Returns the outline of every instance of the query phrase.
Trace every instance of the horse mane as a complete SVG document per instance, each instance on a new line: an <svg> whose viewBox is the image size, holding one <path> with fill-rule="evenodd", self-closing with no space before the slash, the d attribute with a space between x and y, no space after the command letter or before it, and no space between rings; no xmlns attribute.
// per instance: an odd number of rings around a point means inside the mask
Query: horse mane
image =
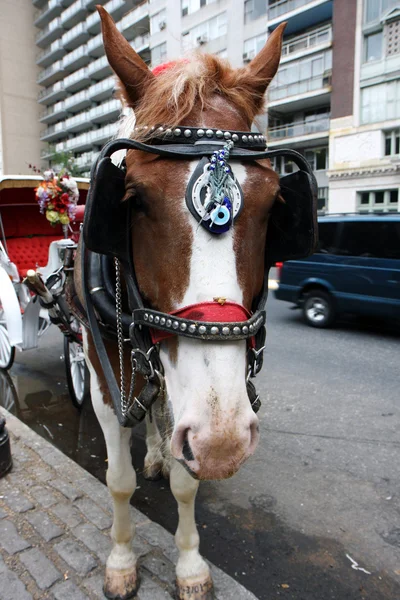
<svg viewBox="0 0 400 600"><path fill-rule="evenodd" d="M195 108L202 110L208 106L213 96L217 94L224 98L239 111L247 121L250 126L255 116L263 111L264 94L255 92L257 77L249 72L246 68L232 69L227 61L214 55L208 54L194 53L189 57L170 64L164 69L160 69L149 85L144 95L135 108L134 114L125 118L120 128L120 133L125 133L136 139L146 139L148 132L144 131L133 131L134 126L163 127L170 128L186 124L185 121Z"/></svg>

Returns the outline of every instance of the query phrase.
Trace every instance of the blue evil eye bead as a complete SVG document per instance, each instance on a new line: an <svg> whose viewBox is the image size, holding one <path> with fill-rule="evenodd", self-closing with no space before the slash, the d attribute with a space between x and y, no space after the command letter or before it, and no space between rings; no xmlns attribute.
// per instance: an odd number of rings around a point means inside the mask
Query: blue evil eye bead
<svg viewBox="0 0 400 600"><path fill-rule="evenodd" d="M211 162L214 163L216 162L216 157L213 155L211 158Z"/></svg>
<svg viewBox="0 0 400 600"><path fill-rule="evenodd" d="M229 167L225 167L225 173L229 173L230 172L230 168Z"/></svg>
<svg viewBox="0 0 400 600"><path fill-rule="evenodd" d="M210 214L211 222L217 226L221 226L226 225L230 221L231 215L229 208L223 205L215 208Z"/></svg>
<svg viewBox="0 0 400 600"><path fill-rule="evenodd" d="M214 171L215 169L215 165L212 164L209 166L209 170Z"/></svg>
<svg viewBox="0 0 400 600"><path fill-rule="evenodd" d="M223 161L219 161L219 165L221 166L225 166L225 162Z"/></svg>

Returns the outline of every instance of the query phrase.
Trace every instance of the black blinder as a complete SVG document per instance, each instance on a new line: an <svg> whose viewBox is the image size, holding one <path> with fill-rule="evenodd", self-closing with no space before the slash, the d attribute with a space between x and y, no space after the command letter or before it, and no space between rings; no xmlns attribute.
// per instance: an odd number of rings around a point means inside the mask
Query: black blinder
<svg viewBox="0 0 400 600"><path fill-rule="evenodd" d="M129 202L122 202L125 192L125 171L112 163L110 158L107 156L100 159L94 167L94 171L91 175L91 184L85 208L85 216L83 228L83 234L86 246L90 250L96 253L116 257L122 260L128 260L127 226L129 215Z"/></svg>
<svg viewBox="0 0 400 600"><path fill-rule="evenodd" d="M280 179L281 195L284 201L276 200L272 209L268 226L266 246L266 257L267 265L270 266L276 263L294 259L305 258L313 253L318 241L317 212L317 184L311 169L305 161L300 163L294 160L294 155L288 153L288 157L298 164L300 170ZM283 151L280 155L286 155ZM308 168L304 169L305 164Z"/></svg>

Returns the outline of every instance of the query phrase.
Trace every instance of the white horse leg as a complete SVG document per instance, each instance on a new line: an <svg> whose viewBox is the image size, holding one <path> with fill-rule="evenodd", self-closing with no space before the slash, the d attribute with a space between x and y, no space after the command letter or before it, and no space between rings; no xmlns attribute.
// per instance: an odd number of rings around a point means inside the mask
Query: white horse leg
<svg viewBox="0 0 400 600"><path fill-rule="evenodd" d="M113 543L112 550L107 560L105 573L104 592L107 598L126 600L135 596L138 586L137 570L136 565L137 559L132 549L132 542L135 532L135 527L130 514L130 499L136 487L136 474L131 462L130 445L131 430L120 426L117 418L111 407L104 403L105 398L101 390L98 375L89 360L87 351L86 354L87 364L90 372L91 392L92 403L103 432L105 439L108 459L107 484L113 499L114 508L111 535Z"/></svg>
<svg viewBox="0 0 400 600"><path fill-rule="evenodd" d="M214 597L212 580L208 566L199 553L199 535L196 527L194 510L196 494L200 483L193 479L178 462L173 461L171 466L170 479L171 490L178 504L179 521L175 539L179 552L179 556L176 568L176 574L177 596L178 600L210 600Z"/></svg>
<svg viewBox="0 0 400 600"><path fill-rule="evenodd" d="M146 441L147 451L144 462L144 474L145 479L154 481L160 479L163 474L164 476L164 458L162 452L162 446L163 442L154 417L150 421L150 418L147 414L145 419L146 425Z"/></svg>

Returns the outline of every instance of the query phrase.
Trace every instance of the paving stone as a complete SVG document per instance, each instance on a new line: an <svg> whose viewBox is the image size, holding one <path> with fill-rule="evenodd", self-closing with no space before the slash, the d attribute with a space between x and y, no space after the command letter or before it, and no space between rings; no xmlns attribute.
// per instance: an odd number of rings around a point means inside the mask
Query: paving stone
<svg viewBox="0 0 400 600"><path fill-rule="evenodd" d="M103 574L98 574L84 580L83 583L84 587L90 592L97 598L104 600L105 597L103 592L104 576Z"/></svg>
<svg viewBox="0 0 400 600"><path fill-rule="evenodd" d="M41 511L36 511L34 512L28 513L27 518L28 521L34 528L47 542L57 537L61 536L65 532L62 528L55 524L45 512Z"/></svg>
<svg viewBox="0 0 400 600"><path fill-rule="evenodd" d="M47 558L43 552L37 548L34 548L25 552L20 555L20 560L26 567L40 589L46 590L58 580L62 578L61 574L55 567L51 561Z"/></svg>
<svg viewBox="0 0 400 600"><path fill-rule="evenodd" d="M65 458L62 453L52 446L48 447L48 445L44 450L40 452L40 458L46 463L52 467L56 469L61 469L64 463Z"/></svg>
<svg viewBox="0 0 400 600"><path fill-rule="evenodd" d="M20 580L14 572L7 568L1 556L0 557L0 579L1 583L0 588L0 600L32 600L32 596L26 589L25 585Z"/></svg>
<svg viewBox="0 0 400 600"><path fill-rule="evenodd" d="M56 489L64 495L67 499L74 501L79 498L81 498L83 494L82 491L76 489L68 483L60 479L56 479L49 481L50 485Z"/></svg>
<svg viewBox="0 0 400 600"><path fill-rule="evenodd" d="M147 574L142 574L141 579L140 586L137 598L137 600L168 600L172 598L168 591L163 588Z"/></svg>
<svg viewBox="0 0 400 600"><path fill-rule="evenodd" d="M88 600L88 596L83 593L71 580L65 581L58 584L51 590L56 600Z"/></svg>
<svg viewBox="0 0 400 600"><path fill-rule="evenodd" d="M97 563L91 555L83 550L77 543L71 540L65 540L54 546L54 548L64 561L81 576L85 576L86 575L97 566Z"/></svg>
<svg viewBox="0 0 400 600"><path fill-rule="evenodd" d="M2 519L6 517L7 515L7 513L1 509L0 510L0 519Z"/></svg>
<svg viewBox="0 0 400 600"><path fill-rule="evenodd" d="M55 514L59 519L69 527L72 528L76 526L83 521L82 516L80 512L75 508L69 504L59 504L52 507L51 512Z"/></svg>
<svg viewBox="0 0 400 600"><path fill-rule="evenodd" d="M135 538L134 536L132 547L136 557L139 557L144 556L154 550L154 548L139 535L136 533Z"/></svg>
<svg viewBox="0 0 400 600"><path fill-rule="evenodd" d="M15 470L8 474L7 475L7 480L8 484L10 484L12 488L17 488L21 483L21 471L15 471ZM36 485L36 482L29 478L24 473L23 478L23 487L26 488L32 487Z"/></svg>
<svg viewBox="0 0 400 600"><path fill-rule="evenodd" d="M57 503L57 499L53 493L48 488L40 486L35 486L29 491L34 497L44 508L48 508L52 506Z"/></svg>
<svg viewBox="0 0 400 600"><path fill-rule="evenodd" d="M83 513L85 517L89 520L97 527L102 530L110 528L112 524L112 519L96 504L88 498L82 498L73 504Z"/></svg>
<svg viewBox="0 0 400 600"><path fill-rule="evenodd" d="M140 535L143 538L153 546L160 547L163 552L170 561L176 563L179 553L175 543L174 536L168 532L161 526L153 522L149 522L137 527L137 531Z"/></svg>
<svg viewBox="0 0 400 600"><path fill-rule="evenodd" d="M93 552L97 555L102 563L105 564L109 554L110 554L112 545L110 537L102 533L93 525L89 523L79 525L73 529L73 534Z"/></svg>
<svg viewBox="0 0 400 600"><path fill-rule="evenodd" d="M31 544L25 539L19 535L15 526L11 521L5 519L0 522L0 546L10 554L14 554L20 551L31 547Z"/></svg>
<svg viewBox="0 0 400 600"><path fill-rule="evenodd" d="M100 506L107 512L112 513L113 509L113 504L112 499L110 493L105 485L91 477L85 477L74 481L76 487L80 489L90 498Z"/></svg>
<svg viewBox="0 0 400 600"><path fill-rule="evenodd" d="M165 557L161 557L152 555L147 555L142 562L142 566L148 570L151 574L155 574L160 580L166 583L169 583L175 579L175 568L173 564Z"/></svg>
<svg viewBox="0 0 400 600"><path fill-rule="evenodd" d="M40 480L40 481L45 482L49 481L53 477L52 473L49 470L39 467L35 469L35 477Z"/></svg>
<svg viewBox="0 0 400 600"><path fill-rule="evenodd" d="M3 497L4 502L15 512L22 513L34 508L34 506L30 500L22 493L17 489L11 489L4 492Z"/></svg>

